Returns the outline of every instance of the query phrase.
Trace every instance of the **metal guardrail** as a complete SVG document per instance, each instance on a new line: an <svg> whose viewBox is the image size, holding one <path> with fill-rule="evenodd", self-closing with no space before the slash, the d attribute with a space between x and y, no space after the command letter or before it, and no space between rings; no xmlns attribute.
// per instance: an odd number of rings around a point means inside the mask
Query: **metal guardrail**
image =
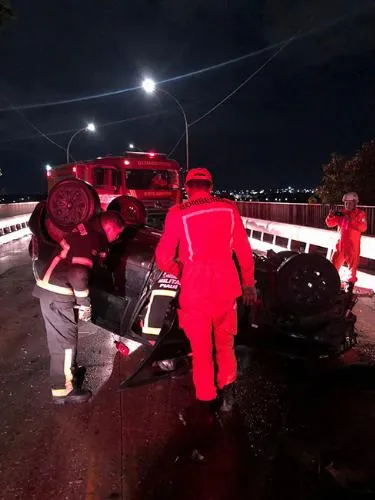
<svg viewBox="0 0 375 500"><path fill-rule="evenodd" d="M338 239L338 233L331 230L306 227L284 223L275 222L270 220L264 220L242 217L242 219L248 234L250 242L254 250L266 251L272 249L276 251L297 250L307 253L316 251L322 253L329 259ZM369 263L374 262L375 256L375 237L366 236L362 236L361 243L361 250L360 254L363 261ZM375 290L375 275L368 273L369 268L363 268L363 271L358 273L359 283L361 286Z"/></svg>
<svg viewBox="0 0 375 500"><path fill-rule="evenodd" d="M19 203L12 203L0 204L0 219L11 217L19 215L31 214L38 202L23 202Z"/></svg>
<svg viewBox="0 0 375 500"><path fill-rule="evenodd" d="M306 204L271 202L236 202L242 216L257 219L317 228L326 229L325 220L329 211L329 205L313 204ZM375 236L375 206L360 206L367 214L368 228L366 234L371 236Z"/></svg>
<svg viewBox="0 0 375 500"><path fill-rule="evenodd" d="M3 244L30 234L30 231L28 227L28 222L30 218L30 212L25 214L12 217L8 217L0 219L0 244Z"/></svg>

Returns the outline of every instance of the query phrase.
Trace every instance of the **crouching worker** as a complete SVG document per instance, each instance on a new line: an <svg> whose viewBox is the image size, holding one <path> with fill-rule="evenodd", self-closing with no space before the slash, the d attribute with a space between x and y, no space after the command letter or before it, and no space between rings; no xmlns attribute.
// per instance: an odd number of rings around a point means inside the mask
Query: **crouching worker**
<svg viewBox="0 0 375 500"><path fill-rule="evenodd" d="M114 212L106 212L93 219L89 223L81 224L67 234L61 233L48 219L43 223L45 216L45 206L43 202L36 207L31 217L29 225L33 234L30 248L34 275L36 282L33 293L39 300L47 336L47 341L50 357L50 379L53 403L59 404L87 402L91 397L91 392L77 385L77 363L78 319L88 322L91 318L91 304L88 286L90 273L95 261L107 251L108 244L118 238L124 228L124 223L120 215Z"/></svg>
<svg viewBox="0 0 375 500"><path fill-rule="evenodd" d="M256 301L256 294L254 276L254 263L250 244L237 207L229 200L217 198L211 195L212 179L210 172L202 168L189 170L186 180L186 189L189 200L170 209L166 219L164 231L156 250L156 263L160 269L180 278L179 315L180 325L191 343L193 362L193 379L199 407L215 411L220 403L218 392L229 398L231 394L237 373L236 359L234 349L234 337L237 332L237 318L236 299L242 295L247 306ZM242 287L233 257L234 253L237 258L242 278ZM215 360L217 367L217 376L215 376ZM217 354L214 360L213 350Z"/></svg>

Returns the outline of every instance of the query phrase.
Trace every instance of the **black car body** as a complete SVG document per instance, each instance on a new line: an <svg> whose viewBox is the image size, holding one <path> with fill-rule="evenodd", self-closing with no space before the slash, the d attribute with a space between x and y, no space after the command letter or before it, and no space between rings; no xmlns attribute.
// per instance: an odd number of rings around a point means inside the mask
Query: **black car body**
<svg viewBox="0 0 375 500"><path fill-rule="evenodd" d="M237 344L274 349L292 357L319 357L339 354L355 342L354 325L356 318L352 311L355 300L354 295L341 289L338 273L328 261L319 255L299 254L284 252L280 254L271 252L266 256L255 255L255 273L259 298L258 304L249 310L244 308L239 299L239 333L236 338ZM104 268L98 268L94 271L91 287L94 322L103 327L125 338L137 341L145 346L149 346L149 338L142 333L142 322L146 313L151 293L162 273L155 264L154 254L161 232L150 227L126 228L121 238L112 248ZM169 346L167 355L164 349L159 349L158 359L175 356L177 352L188 354L189 346L183 333L179 328L177 314L178 300L172 298L165 312L164 325L155 345Z"/></svg>

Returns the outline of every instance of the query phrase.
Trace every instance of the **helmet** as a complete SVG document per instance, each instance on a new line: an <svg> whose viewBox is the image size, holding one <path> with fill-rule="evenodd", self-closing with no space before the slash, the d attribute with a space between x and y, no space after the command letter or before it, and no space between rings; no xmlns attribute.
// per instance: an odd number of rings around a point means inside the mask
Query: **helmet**
<svg viewBox="0 0 375 500"><path fill-rule="evenodd" d="M360 202L359 201L359 198L357 193L355 192L349 192L344 195L342 201L344 202L353 201L356 203Z"/></svg>

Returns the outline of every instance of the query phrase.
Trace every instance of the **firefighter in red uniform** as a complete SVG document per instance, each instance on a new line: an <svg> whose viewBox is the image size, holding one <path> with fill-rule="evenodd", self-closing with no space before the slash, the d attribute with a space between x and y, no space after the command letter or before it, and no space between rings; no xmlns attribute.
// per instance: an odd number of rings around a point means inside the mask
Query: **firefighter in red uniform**
<svg viewBox="0 0 375 500"><path fill-rule="evenodd" d="M237 330L237 308L236 299L243 294L245 304L249 305L256 300L253 256L246 232L235 204L228 200L217 198L211 195L212 179L210 172L203 168L189 170L186 180L186 190L190 200L186 202L172 207L167 215L163 234L156 250L156 262L159 268L180 278L181 286L179 301L180 306L179 317L180 323L191 344L193 360L193 378L197 399L206 408L212 410L217 407L217 387L224 396L231 394L236 377L236 360L234 350L234 336ZM237 258L242 276L242 287L233 257L233 251ZM213 354L214 349L216 354L217 374L216 381Z"/></svg>
<svg viewBox="0 0 375 500"><path fill-rule="evenodd" d="M53 241L48 239L41 229L42 225L35 222L36 216L30 218L30 227L33 233L31 244L31 253L36 284L32 296L39 298L42 315L44 320L50 357L50 377L53 403L59 404L87 402L91 397L91 392L78 387L76 383L77 373L77 364L76 359L78 334L77 319L87 321L91 320L91 305L88 286L89 276L95 260L105 255L109 243L118 238L124 228L124 222L117 212L105 212L95 219L86 224L80 224L72 231L61 239L61 232L54 230L50 222L45 224ZM37 208L33 213L37 214Z"/></svg>
<svg viewBox="0 0 375 500"><path fill-rule="evenodd" d="M339 239L334 253L332 257L332 263L338 271L345 262L346 262L350 272L350 276L348 282L348 288L352 290L357 279L356 275L360 258L360 246L361 234L367 230L367 221L365 212L356 207L359 201L357 193L351 192L343 195L344 208L344 212L335 212L331 210L326 219L326 223L329 228L338 226Z"/></svg>

